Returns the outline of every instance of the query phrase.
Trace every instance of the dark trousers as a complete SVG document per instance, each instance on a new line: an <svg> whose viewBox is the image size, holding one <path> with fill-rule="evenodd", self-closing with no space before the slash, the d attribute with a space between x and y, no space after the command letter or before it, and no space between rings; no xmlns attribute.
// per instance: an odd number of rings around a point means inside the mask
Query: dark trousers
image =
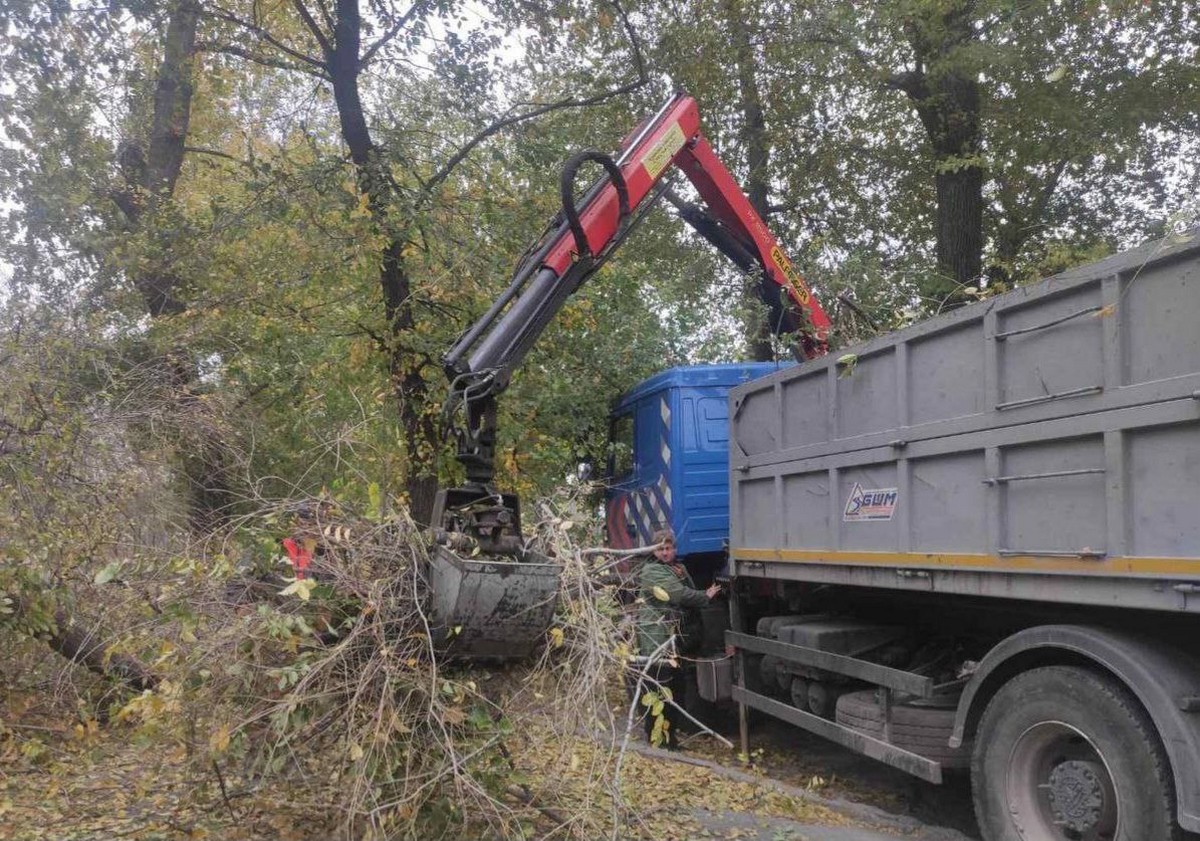
<svg viewBox="0 0 1200 841"><path fill-rule="evenodd" d="M682 670L665 663L656 663L645 670L648 679L643 682L642 694L649 692L661 693L659 685L670 690L673 703L682 706L684 699L684 678ZM665 740L659 744L673 750L678 747L679 724L685 720L676 707L664 700L662 714L668 723ZM643 706L639 697L637 702L647 739L649 742L655 722L655 717L647 706ZM660 685L650 682L651 678Z"/></svg>

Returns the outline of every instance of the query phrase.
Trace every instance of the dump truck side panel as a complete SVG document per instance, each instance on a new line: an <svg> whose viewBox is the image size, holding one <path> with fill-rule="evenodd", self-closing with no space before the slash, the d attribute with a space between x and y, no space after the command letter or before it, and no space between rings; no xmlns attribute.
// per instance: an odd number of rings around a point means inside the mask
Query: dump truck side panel
<svg viewBox="0 0 1200 841"><path fill-rule="evenodd" d="M1191 242L1143 248L968 307L856 348L749 383L731 391L731 552L737 575L1034 600L1194 612L1200 608L1200 517L1194 516L1200 469L1200 243Z"/></svg>

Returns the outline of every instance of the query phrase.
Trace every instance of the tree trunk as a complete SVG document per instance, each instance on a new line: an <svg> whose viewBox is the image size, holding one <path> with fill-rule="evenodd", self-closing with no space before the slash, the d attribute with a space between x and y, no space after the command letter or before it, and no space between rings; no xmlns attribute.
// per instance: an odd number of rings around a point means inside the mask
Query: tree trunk
<svg viewBox="0 0 1200 841"><path fill-rule="evenodd" d="M110 653L105 641L107 634L99 627L88 630L77 624L65 610L57 609L54 615L54 629L50 632L40 636L55 652L103 677L121 682L138 691L155 688L160 679L140 661L130 655ZM31 608L29 602L21 597L8 594L15 605L15 615L18 619Z"/></svg>
<svg viewBox="0 0 1200 841"><path fill-rule="evenodd" d="M69 615L62 609L55 612L55 631L47 637L47 642L53 650L70 660L81 665L96 674L119 681L139 691L155 688L160 680L144 664L129 655L121 654L110 654L104 641L104 636L98 629L88 630L74 623Z"/></svg>
<svg viewBox="0 0 1200 841"><path fill-rule="evenodd" d="M920 284L921 292L931 303L943 304L962 299L961 288L977 283L982 273L984 172L981 164L980 87L973 73L962 68L964 49L977 40L973 24L974 0L960 0L934 10L935 18L921 24L909 23L906 33L914 55L914 69L894 76L890 83L910 97L936 156L936 206L937 274Z"/></svg>
<svg viewBox="0 0 1200 841"><path fill-rule="evenodd" d="M953 279L956 285L966 286L976 283L982 272L983 226L983 170L977 166L969 166L956 171L938 173L936 177L937 205L937 259L939 274ZM946 287L946 296L952 295L958 286Z"/></svg>
<svg viewBox="0 0 1200 841"><path fill-rule="evenodd" d="M1013 280L1012 270L1023 247L1034 231L1041 229L1046 223L1048 209L1069 163L1068 158L1061 158L1055 164L1039 187L1031 201L1018 190L1006 190L1004 182L1000 184L998 202L1002 208L1003 220L994 234L994 249L995 261L988 269L989 282L1011 284Z"/></svg>
<svg viewBox="0 0 1200 841"><path fill-rule="evenodd" d="M155 89L148 152L144 157L136 146L126 145L122 152L122 163L127 181L140 192L120 203L134 227L141 226L145 211L158 209L171 199L182 167L190 118L190 108L193 92L193 58L195 53L199 6L192 0L180 0L171 8ZM183 312L184 306L175 295L179 280L168 265L156 265L135 276L134 283L144 298L147 312L153 318Z"/></svg>
<svg viewBox="0 0 1200 841"><path fill-rule="evenodd" d="M171 6L154 91L147 152L134 140L123 142L119 160L127 188L114 198L125 215L132 230L139 230L172 200L183 165L189 128L200 3L196 0L178 0ZM203 428L189 432L200 440L181 440L182 468L189 492L188 515L190 529L197 533L209 532L223 521L233 500L225 447L214 431ZM178 314L187 307L177 294L180 280L171 263L173 231L161 231L158 251L164 256L133 276L133 284L142 296L147 313L153 320ZM194 388L199 376L196 365L186 347L171 348L161 366L160 378L175 396L182 414L195 399Z"/></svg>
<svg viewBox="0 0 1200 841"><path fill-rule="evenodd" d="M740 137L747 159L747 172L746 189L747 197L757 213L765 220L768 216L770 145L766 130L764 111L756 76L756 58L746 21L745 11L740 0L726 0L725 9L729 31L733 42L739 89L739 105L742 118ZM770 337L774 334L769 324L762 318L756 318L748 327L748 341L751 358L757 361L770 361L775 359ZM758 286L759 282L757 278L746 284L745 294L757 302L759 298Z"/></svg>
<svg viewBox="0 0 1200 841"><path fill-rule="evenodd" d="M408 238L391 217L394 193L385 164L371 138L357 82L361 69L361 20L358 0L337 0L337 18L327 59L342 136L354 164L360 192L365 195L373 221L385 233L386 241L380 255L380 283L389 340L388 364L401 425L404 432L408 475L406 481L412 517L420 523L429 523L437 486L433 455L439 442L436 426L428 411L429 385L424 376L422 361L407 351L405 338L415 325L410 278L404 266L403 253Z"/></svg>

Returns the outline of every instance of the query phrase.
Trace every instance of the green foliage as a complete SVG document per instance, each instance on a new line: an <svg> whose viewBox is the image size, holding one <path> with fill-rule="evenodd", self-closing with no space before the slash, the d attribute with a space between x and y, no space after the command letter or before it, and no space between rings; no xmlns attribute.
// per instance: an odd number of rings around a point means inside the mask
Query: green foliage
<svg viewBox="0 0 1200 841"><path fill-rule="evenodd" d="M934 177L975 167L984 171L984 262L992 282L1024 282L1064 264L1048 256L1084 243L1079 260L1103 242L1109 250L1134 244L1157 230L1195 192L1198 83L1195 18L1186 2L1105 6L911 0L872 4L837 2L810 5L754 0L707 0L682 6L638 2L631 9L640 17L652 64L699 98L706 131L744 186L748 183L747 112L736 33L747 28L753 80L761 96L769 157L770 205L785 208L768 221L829 308L833 297L819 279L857 264L876 264L903 294L924 290L916 305L921 312L937 311L958 293L954 284L932 272L936 239ZM970 153L938 153L917 109L902 90L908 73L922 70L930 84L956 76L979 83L980 146ZM605 66L605 49L615 41L610 29L595 27L586 30L596 50L581 62ZM949 29L965 17L970 37L956 41Z"/></svg>
<svg viewBox="0 0 1200 841"><path fill-rule="evenodd" d="M152 142L155 90L172 3L160 0L84 5L35 0L5 10L0 48L0 564L0 634L45 638L63 615L112 623L109 653L134 655L168 676L153 692L103 698L116 728L195 751L207 771L215 760L263 774L321 779L326 800L377 809L379 834L458 835L472 818L452 788L467 773L481 800L526 783L502 744L514 725L468 670L431 669L422 615L410 609L421 582L392 545L366 573L328 580L282 580L278 539L292 529L295 510L271 500L317 498L380 534L403 507L412 476L457 473L441 427L441 354L492 303L531 240L558 209L557 176L564 159L580 148L610 149L677 84L699 98L705 131L742 184L766 205L769 224L834 319L833 347L844 347L941 309L1089 261L1148 233L1167 233L1195 220L1197 104L1196 17L1184 1L1106 6L917 0L804 4L757 0L622 4L640 37L653 81L627 96L488 131L496 122L557 97L577 99L631 78L630 36L611 3L589 1L364 3L364 49L394 30L356 79L374 156L367 170L348 159L343 121L329 83L297 54L322 57L320 43L292 4L204 4L183 167L169 194L159 195L130 177ZM601 460L612 398L667 365L744 358L763 318L747 282L672 215L655 211L546 331L500 403L499 484L530 497L562 483L581 459ZM985 279L957 285L935 274L935 178L973 170L984 173ZM584 602L581 588L548 634L548 663L589 656L570 701L589 695L628 648L597 645L584 630L616 622L617 604ZM974 81L979 112L948 112L949 121L979 119L979 144L947 153L901 85L918 64L929 82ZM198 528L187 513L200 476L220 478L222 529ZM408 283L398 324L381 289L381 257L390 245ZM169 274L181 310L150 318L140 279ZM669 736L661 693L645 693L656 744ZM32 737L21 748L29 762L45 762L49 748ZM595 528L582 497L570 505L579 528ZM841 375L853 377L857 356L839 352ZM267 603L239 602L238 584ZM969 36L950 38L956 15Z"/></svg>
<svg viewBox="0 0 1200 841"><path fill-rule="evenodd" d="M122 445L106 418L90 411L90 392L96 383L88 376L90 367L103 363L102 355L61 321L30 316L23 308L11 307L6 311L17 323L0 332L0 373L6 385L0 397L0 558L0 590L21 606L8 611L5 618L29 634L49 632L61 582L93 565L96 549L112 543L121 529L123 509L133 491L131 484L96 487L95 479L125 461Z"/></svg>
<svg viewBox="0 0 1200 841"><path fill-rule="evenodd" d="M156 60L149 4L61 16L52 4L34 4L17 17L2 60L15 84L3 92L4 131L12 143L0 162L8 188L1 259L14 267L10 288L44 304L88 306L95 325L157 354L183 347L202 373L201 389L239 408L231 433L266 496L327 489L358 501L396 499L419 458L450 478L457 467L435 440L409 451L395 421L397 395L378 283L380 231L338 146L338 121L328 89L291 72L213 52L200 64L183 173L172 200L132 230L115 198L126 150L145 140ZM1193 24L1175 4L1058 14L1041 5L963 4L978 26L978 40L948 53L928 72L972 74L984 84L983 147L977 155L934 158L893 78L909 64L913 42L934 43L944 35L943 7L915 0L870 9L834 2L815 9L755 0L709 0L680 9L636 2L632 8L649 62L699 98L707 133L744 184L751 176L749 91L763 102L772 226L837 320L836 342L847 342L943 306L941 298L920 298L932 260L932 176L970 166L987 169L988 269L995 283L1021 282L1096 255L1161 223L1195 174L1180 163L1197 118L1174 91L1195 89L1194 63L1186 62ZM488 139L431 193L420 187L466 140L505 112L503 103L545 98L623 79L629 73L627 35L609 7L567 2L519 8L498 3L492 20L465 24L456 4L439 4L395 42L386 64L360 82L373 105L370 128L396 187L388 218L405 233L415 326L403 336L405 359L431 383L426 410L434 418L442 395L436 361L461 328L491 303L538 225L556 209L556 169L573 148L608 148L666 92L660 83L590 109L558 111ZM608 401L639 378L670 363L737 358L745 353L744 326L762 319L741 278L669 215L658 213L550 328L502 403L501 467L508 484L543 490L601 447ZM161 265L180 275L187 311L146 328L131 278L144 267ZM281 7L261 21L282 42L307 51L315 46L299 18ZM396 63L420 49L431 26L447 30L425 73L399 74ZM205 19L205 40L220 44L240 31L228 19ZM500 37L520 30L525 52L512 60L492 51ZM832 303L840 293L857 302L865 318Z"/></svg>

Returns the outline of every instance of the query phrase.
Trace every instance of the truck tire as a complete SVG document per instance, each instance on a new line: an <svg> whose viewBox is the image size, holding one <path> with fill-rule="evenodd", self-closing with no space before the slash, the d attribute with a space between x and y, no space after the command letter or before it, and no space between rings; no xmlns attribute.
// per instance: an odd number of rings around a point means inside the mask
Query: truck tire
<svg viewBox="0 0 1200 841"><path fill-rule="evenodd" d="M949 748L949 740L954 728L955 708L947 702L933 705L894 705L891 710L890 744L940 763L948 770L968 768L970 761L970 750L964 747ZM883 739L883 716L874 689L869 689L845 694L836 700L836 719L837 723L878 739Z"/></svg>
<svg viewBox="0 0 1200 841"><path fill-rule="evenodd" d="M977 730L971 768L974 803L983 841L1177 841L1182 835L1174 823L1174 793L1167 761L1153 725L1132 695L1116 681L1091 670L1073 666L1047 666L1020 674L1001 687L988 704Z"/></svg>
<svg viewBox="0 0 1200 841"><path fill-rule="evenodd" d="M790 693L792 682L792 673L788 670L789 664L783 660L779 660L776 665L776 685L781 695L786 696Z"/></svg>
<svg viewBox="0 0 1200 841"><path fill-rule="evenodd" d="M808 687L808 707L814 714L831 720L835 718L837 700L843 695L847 693L847 689L843 686L835 685L822 681L810 681Z"/></svg>

